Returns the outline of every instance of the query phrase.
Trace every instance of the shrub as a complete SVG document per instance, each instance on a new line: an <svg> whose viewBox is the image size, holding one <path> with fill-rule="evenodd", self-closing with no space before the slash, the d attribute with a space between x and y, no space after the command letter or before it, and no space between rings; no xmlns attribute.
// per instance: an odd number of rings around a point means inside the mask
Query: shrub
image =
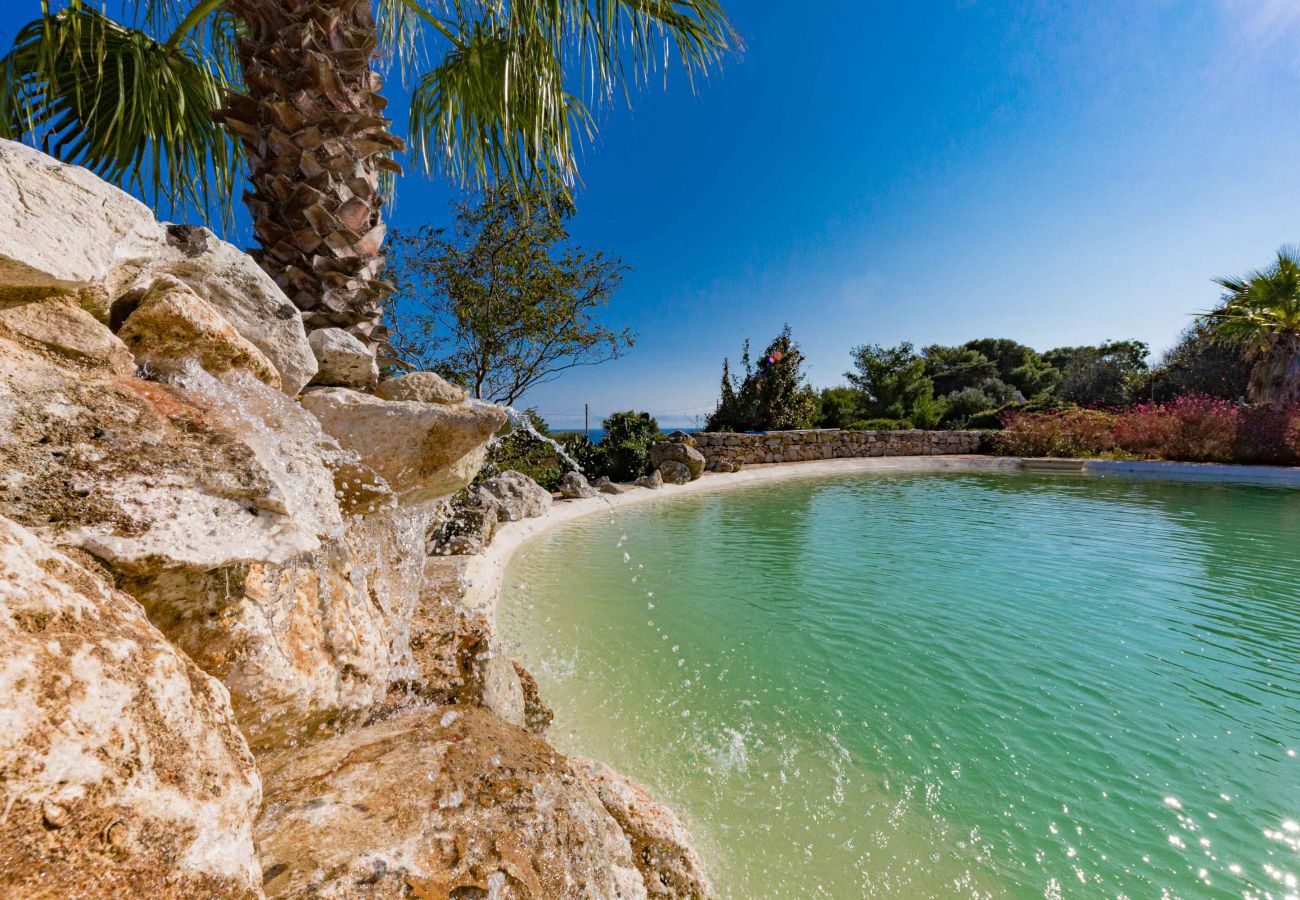
<svg viewBox="0 0 1300 900"><path fill-rule="evenodd" d="M885 431L904 430L910 430L914 428L914 424L908 419L873 418L875 419L856 420L845 427L851 430Z"/></svg>
<svg viewBox="0 0 1300 900"><path fill-rule="evenodd" d="M660 439L658 423L647 413L627 411L614 413L602 422L606 433L600 445L605 460L606 472L613 481L629 481L649 473L651 468L650 447Z"/></svg>
<svg viewBox="0 0 1300 900"><path fill-rule="evenodd" d="M1145 403L1114 412L1077 409L1049 412L1012 411L1003 416L1004 429L995 444L999 452L1025 456L1080 456L1119 455L1192 462L1259 463L1293 465L1300 463L1300 406L1250 406L1195 393L1164 403Z"/></svg>
<svg viewBox="0 0 1300 900"><path fill-rule="evenodd" d="M997 445L1000 451L1009 455L1070 457L1099 455L1115 450L1114 429L1114 416L1110 413L1094 410L1072 409L1058 412L1042 413L1015 412L1007 414L1003 421L1004 429L998 436Z"/></svg>

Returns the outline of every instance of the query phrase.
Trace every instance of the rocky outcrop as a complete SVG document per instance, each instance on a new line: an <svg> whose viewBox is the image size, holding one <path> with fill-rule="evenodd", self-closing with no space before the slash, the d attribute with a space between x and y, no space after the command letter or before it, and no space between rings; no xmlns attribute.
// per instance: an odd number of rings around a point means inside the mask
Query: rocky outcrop
<svg viewBox="0 0 1300 900"><path fill-rule="evenodd" d="M667 441L659 441L651 447L650 453L651 461L654 467L664 472L665 479L671 483L681 484L686 482L676 479L680 476L675 470L669 478L669 471L665 469L666 464L671 462L679 464L686 469L686 481L697 479L702 475L705 467L705 457L694 446L683 441Z"/></svg>
<svg viewBox="0 0 1300 900"><path fill-rule="evenodd" d="M33 349L50 352L56 357L95 369L104 370L104 374L127 378L135 373L135 359L126 345L96 318L81 307L75 298L56 295L53 299L31 300L0 306L0 334Z"/></svg>
<svg viewBox="0 0 1300 900"><path fill-rule="evenodd" d="M563 757L543 741L473 706L446 706L418 710L301 748L277 752L261 759L265 798L257 830L268 897L493 897L541 900L556 898L644 898L647 894L628 839L587 782L576 776Z"/></svg>
<svg viewBox="0 0 1300 900"><path fill-rule="evenodd" d="M484 462L487 443L506 420L502 409L485 404L440 405L408 401L387 401L345 388L315 388L304 394L301 404L317 417L326 433L336 439L343 449L355 454L361 463L381 476L403 503L413 504L450 495L470 483Z"/></svg>
<svg viewBox="0 0 1300 900"><path fill-rule="evenodd" d="M128 292L134 307L116 334L133 353L137 363L147 367L151 374L177 374L194 363L210 374L219 375L232 370L243 370L275 389L281 388L280 375L257 347L240 335L220 313L181 282L169 276L148 279L146 287L138 288L139 300Z"/></svg>
<svg viewBox="0 0 1300 900"><path fill-rule="evenodd" d="M526 475L516 471L508 470L485 480L480 486L478 490L488 493L499 502L503 521L519 521L526 518L533 518L543 515L550 509L552 502L551 494Z"/></svg>
<svg viewBox="0 0 1300 900"><path fill-rule="evenodd" d="M300 316L285 294L251 257L205 228L179 225L166 225L165 246L151 253L141 268L153 275L169 275L181 281L222 315L246 339L260 350L280 374L283 391L295 396L315 375L317 364Z"/></svg>
<svg viewBox="0 0 1300 900"><path fill-rule="evenodd" d="M577 758L572 761L573 767L594 786L603 805L619 824L632 843L633 855L650 897L690 898L704 900L715 895L698 853L693 849L688 831L675 813L655 800L645 788L603 763L587 758Z"/></svg>
<svg viewBox="0 0 1300 900"><path fill-rule="evenodd" d="M501 503L490 491L474 490L455 505L451 516L437 526L430 536L429 551L432 555L464 555L481 553L490 543L496 532L501 521L507 518Z"/></svg>
<svg viewBox="0 0 1300 900"><path fill-rule="evenodd" d="M373 391L378 383L378 366L374 353L356 337L339 328L323 328L313 331L309 336L309 343L317 361L318 370L313 380L314 384L352 388L361 391Z"/></svg>
<svg viewBox="0 0 1300 900"><path fill-rule="evenodd" d="M541 738L552 716L529 673L511 659L486 619L461 605L469 570L455 558L425 559L425 540L447 514L447 496L471 481L505 415L416 373L381 391L394 401L334 386L295 396L319 369L296 312L251 261L204 229L160 225L134 200L81 171L0 140L0 207L0 268L0 720L0 896L251 897L274 896L393 897L646 897L646 887L627 835L588 782ZM544 513L551 495L519 473L503 473L478 495L484 541L501 521ZM260 814L257 760L269 788Z"/></svg>
<svg viewBox="0 0 1300 900"><path fill-rule="evenodd" d="M72 289L101 288L115 276L123 265L152 255L165 240L165 232L146 205L80 167L64 164L28 146L0 139L0 236L0 284L7 288L54 287Z"/></svg>
<svg viewBox="0 0 1300 900"><path fill-rule="evenodd" d="M390 378L380 383L376 391L377 395L386 400L411 400L420 402L453 405L464 402L469 396L466 390L445 380L434 372L421 371L407 374L397 378Z"/></svg>
<svg viewBox="0 0 1300 900"><path fill-rule="evenodd" d="M252 825L260 797L259 779L245 740L236 727L225 688L199 670L149 623L138 603L8 519L0 518L0 757L0 893L8 897L206 896L260 897L261 872L252 843Z"/></svg>
<svg viewBox="0 0 1300 900"><path fill-rule="evenodd" d="M574 471L568 471L562 478L559 487L559 493L564 497L570 499L583 499L597 496L597 491L592 487L581 473Z"/></svg>

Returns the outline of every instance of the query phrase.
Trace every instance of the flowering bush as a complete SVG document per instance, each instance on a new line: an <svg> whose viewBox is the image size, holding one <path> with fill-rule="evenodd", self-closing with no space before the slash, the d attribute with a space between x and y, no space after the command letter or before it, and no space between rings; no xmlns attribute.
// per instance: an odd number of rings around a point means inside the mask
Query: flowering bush
<svg viewBox="0 0 1300 900"><path fill-rule="evenodd" d="M1300 465L1300 406L1277 407L1244 405L1203 395L1190 394L1164 403L1147 403L1111 412L1079 409L1050 412L1009 414L1004 420L1004 430L995 438L998 451L1011 455L1059 457L1117 455L1183 461L1253 463Z"/></svg>

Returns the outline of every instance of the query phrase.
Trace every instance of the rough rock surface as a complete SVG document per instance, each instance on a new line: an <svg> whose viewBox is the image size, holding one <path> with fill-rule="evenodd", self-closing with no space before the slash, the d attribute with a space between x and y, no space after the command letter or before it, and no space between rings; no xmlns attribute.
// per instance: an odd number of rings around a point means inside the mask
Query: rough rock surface
<svg viewBox="0 0 1300 900"><path fill-rule="evenodd" d="M597 492L580 472L570 471L563 476L558 491L565 497L571 499L583 499L597 496Z"/></svg>
<svg viewBox="0 0 1300 900"><path fill-rule="evenodd" d="M589 758L574 758L572 766L593 785L602 803L631 841L634 855L649 895L699 900L714 897L713 889L685 826L671 810L656 801L645 788L605 764Z"/></svg>
<svg viewBox="0 0 1300 900"><path fill-rule="evenodd" d="M0 139L0 283L6 287L54 286L72 288L97 286L110 279L123 263L151 255L164 240L164 230L144 204L81 167L64 164L28 146Z"/></svg>
<svg viewBox="0 0 1300 900"><path fill-rule="evenodd" d="M268 897L482 897L542 900L557 898L643 898L647 895L627 838L585 780L575 776L567 761L543 741L473 706L447 706L418 710L304 747L270 754L261 760L265 799L257 830Z"/></svg>
<svg viewBox="0 0 1300 900"><path fill-rule="evenodd" d="M243 337L217 310L179 281L169 276L160 276L139 287L139 300L116 334L132 351L137 362L147 367L155 374L173 374L184 369L192 361L209 374L218 375L237 369L248 371L261 381L276 389L281 388L280 375L258 348Z"/></svg>
<svg viewBox="0 0 1300 900"><path fill-rule="evenodd" d="M482 553L491 542L504 516L501 502L492 494L486 491L474 490L463 501L456 504L451 516L444 521L432 532L428 551L435 555L461 555Z"/></svg>
<svg viewBox="0 0 1300 900"><path fill-rule="evenodd" d="M314 377L317 366L303 323L294 306L274 281L252 258L203 227L166 225L166 245L151 255L144 266L150 274L169 274L181 281L218 311L244 337L261 351L280 374L283 391L294 396Z"/></svg>
<svg viewBox="0 0 1300 900"><path fill-rule="evenodd" d="M408 401L387 401L345 388L316 388L304 394L301 404L316 416L327 433L337 440L344 450L355 453L361 462L380 475L404 503L411 504L446 497L470 483L485 460L487 442L505 422L505 413L497 406L465 404L453 407Z"/></svg>
<svg viewBox="0 0 1300 900"><path fill-rule="evenodd" d="M308 340L317 361L318 369L312 384L347 387L362 391L373 391L378 383L378 366L374 353L356 337L339 328L321 328L310 333Z"/></svg>
<svg viewBox="0 0 1300 900"><path fill-rule="evenodd" d="M691 473L687 465L673 460L667 460L656 470L656 474L660 475L663 483L682 485L691 481Z"/></svg>
<svg viewBox="0 0 1300 900"><path fill-rule="evenodd" d="M141 600L153 621L202 668L228 686L237 720L255 751L310 738L314 733L352 720L386 700L393 682L408 678L412 663L411 632L423 571L423 556L409 551L418 546L425 527L423 517L400 509L349 521L345 533L325 539L320 548L280 563L252 562L199 572L173 569L123 580L123 586Z"/></svg>
<svg viewBox="0 0 1300 900"><path fill-rule="evenodd" d="M102 323L81 307L75 298L57 295L53 298L14 303L0 307L0 333L24 342L30 342L63 358L88 366L107 369L114 376L129 377L135 373L135 360L127 346Z"/></svg>
<svg viewBox="0 0 1300 900"><path fill-rule="evenodd" d="M464 402L469 396L466 390L445 380L434 372L421 371L410 373L397 378L388 379L380 383L376 391L377 395L386 400L405 400L452 405Z"/></svg>
<svg viewBox="0 0 1300 900"><path fill-rule="evenodd" d="M705 467L705 457L690 444L684 442L667 440L658 442L651 447L650 454L651 461L655 468L663 468L665 463L671 461L683 464L689 471L689 480L698 479L702 474Z"/></svg>
<svg viewBox="0 0 1300 900"><path fill-rule="evenodd" d="M625 488L613 482L608 476L602 476L597 479L594 485L597 491L605 494L616 495L624 493Z"/></svg>
<svg viewBox="0 0 1300 900"><path fill-rule="evenodd" d="M660 471L656 469L648 475L641 476L636 479L633 484L640 487L651 489L658 489L662 487L664 483L664 478Z"/></svg>
<svg viewBox="0 0 1300 900"><path fill-rule="evenodd" d="M539 687L534 677L523 665L516 661L514 665L519 679L524 698L525 720L524 727L533 734L543 735L549 727L554 717L553 709L541 696Z"/></svg>
<svg viewBox="0 0 1300 900"><path fill-rule="evenodd" d="M235 725L226 691L170 645L147 620L138 603L8 519L0 518L0 723L0 894L9 897L207 896L258 897L261 874L252 844L252 826L260 798L260 783L246 744Z"/></svg>
<svg viewBox="0 0 1300 900"><path fill-rule="evenodd" d="M341 527L330 473L319 461L309 430L322 445L326 440L313 420L284 395L237 371L218 379L200 370L184 376L181 387L81 370L0 337L0 513L30 526L49 528L58 544L82 547L126 572L153 571L166 565L207 569L240 561L281 561L319 546L321 534ZM304 429L302 442L288 436L296 429Z"/></svg>
<svg viewBox="0 0 1300 900"><path fill-rule="evenodd" d="M542 516L549 510L553 501L551 494L526 475L511 469L487 479L478 488L494 497L500 502L502 521L515 521Z"/></svg>

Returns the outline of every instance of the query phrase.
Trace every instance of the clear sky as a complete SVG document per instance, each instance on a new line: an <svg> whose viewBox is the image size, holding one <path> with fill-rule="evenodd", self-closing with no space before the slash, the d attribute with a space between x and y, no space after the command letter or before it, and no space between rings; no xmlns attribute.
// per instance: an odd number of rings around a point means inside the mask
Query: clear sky
<svg viewBox="0 0 1300 900"><path fill-rule="evenodd" d="M634 269L606 316L611 325L631 324L641 336L627 359L571 374L525 398L559 428L580 423L583 402L591 403L593 422L613 409L649 409L665 424L681 424L712 409L723 355L735 359L746 336L760 348L788 321L809 358L814 385L839 383L853 345L866 342L954 343L982 336L1012 337L1040 348L1123 338L1145 339L1157 352L1218 296L1210 278L1263 266L1280 244L1300 241L1300 2L1293 0L823 0L730 0L748 49L693 94L678 71L635 96L635 108L604 111L598 140L584 150L575 239L619 255ZM409 175L401 181L392 220L398 227L447 222L447 186ZM36 14L37 0L10 0L0 12L0 41L8 45L17 22Z"/></svg>

